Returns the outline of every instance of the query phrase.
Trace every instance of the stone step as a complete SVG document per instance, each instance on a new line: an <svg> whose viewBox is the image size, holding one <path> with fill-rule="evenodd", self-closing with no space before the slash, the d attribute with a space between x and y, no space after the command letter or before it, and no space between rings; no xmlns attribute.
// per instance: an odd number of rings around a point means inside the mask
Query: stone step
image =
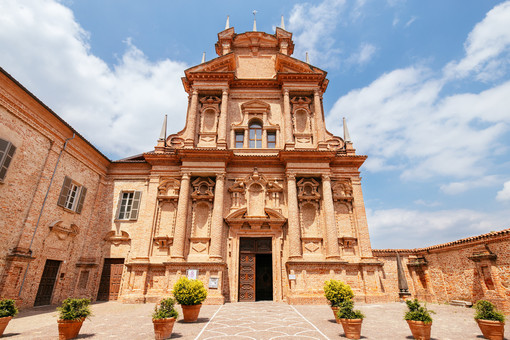
<svg viewBox="0 0 510 340"><path fill-rule="evenodd" d="M468 307L466 308L472 307L473 303L468 301L458 300L453 300L449 302L450 305L455 306Z"/></svg>

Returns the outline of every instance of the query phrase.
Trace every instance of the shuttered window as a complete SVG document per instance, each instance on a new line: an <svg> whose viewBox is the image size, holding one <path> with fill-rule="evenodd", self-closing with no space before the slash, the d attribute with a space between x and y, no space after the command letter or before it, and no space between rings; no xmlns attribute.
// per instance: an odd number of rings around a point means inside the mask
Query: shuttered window
<svg viewBox="0 0 510 340"><path fill-rule="evenodd" d="M3 182L6 176L8 168L14 155L16 148L14 145L6 140L0 138L0 182Z"/></svg>
<svg viewBox="0 0 510 340"><path fill-rule="evenodd" d="M81 213L87 191L87 188L76 183L69 177L66 176L63 184L57 204L58 205L72 211L79 213Z"/></svg>
<svg viewBox="0 0 510 340"><path fill-rule="evenodd" d="M121 191L119 195L119 201L118 201L116 217L119 220L137 220L139 211L140 209L141 191Z"/></svg>

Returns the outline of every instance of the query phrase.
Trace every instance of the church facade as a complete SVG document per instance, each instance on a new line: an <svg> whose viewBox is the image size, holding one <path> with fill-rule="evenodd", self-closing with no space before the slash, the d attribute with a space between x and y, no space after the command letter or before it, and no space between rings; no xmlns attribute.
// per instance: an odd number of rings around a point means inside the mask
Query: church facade
<svg viewBox="0 0 510 340"><path fill-rule="evenodd" d="M116 209L111 235L112 241L126 240L111 248L112 257L126 259L119 299L126 301L147 301L167 294L176 280L190 270L209 286L209 303L266 299L296 303L322 301L322 283L330 277L338 277L348 282L360 298L369 301L384 299L377 280L382 264L372 257L359 174L365 156L356 155L351 142L327 132L321 100L328 83L325 72L291 56L294 48L292 34L278 27L274 35L261 32L235 33L232 27L219 33L216 45L217 58L186 70L183 84L189 98L186 126L182 131L167 137L163 133L154 151L129 161L114 163L111 172Z"/></svg>
<svg viewBox="0 0 510 340"><path fill-rule="evenodd" d="M183 131L166 136L166 124L153 151L117 161L110 160L4 70L0 73L0 297L16 298L21 307L56 304L68 297L88 297L94 300L117 300L128 303L154 302L171 294L173 284L183 275L201 280L208 289L207 304L264 300L282 301L293 304L327 303L322 293L324 281L331 279L341 280L352 286L357 301L372 302L395 301L408 294L432 302L489 299L508 312L510 297L509 230L421 249L371 250L359 169L367 157L356 154L345 123L343 137L335 136L326 130L322 101L328 82L325 71L292 57L294 46L291 33L278 27L274 35L255 31L236 34L233 27L219 33L216 45L217 58L185 70L182 84L190 99Z"/></svg>

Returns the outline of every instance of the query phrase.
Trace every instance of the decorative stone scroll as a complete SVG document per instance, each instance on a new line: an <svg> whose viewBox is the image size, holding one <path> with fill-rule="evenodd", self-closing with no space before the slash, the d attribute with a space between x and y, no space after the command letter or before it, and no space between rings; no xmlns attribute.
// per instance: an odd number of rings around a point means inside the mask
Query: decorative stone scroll
<svg viewBox="0 0 510 340"><path fill-rule="evenodd" d="M215 183L211 178L207 177L199 177L192 182L193 190L191 194L193 201L202 200L212 201L214 197L213 191Z"/></svg>
<svg viewBox="0 0 510 340"><path fill-rule="evenodd" d="M180 184L180 180L173 178L163 178L161 181L160 185L158 187L158 196L157 196L159 201L172 201L170 200L176 201L178 200Z"/></svg>
<svg viewBox="0 0 510 340"><path fill-rule="evenodd" d="M321 196L318 190L320 183L313 178L302 178L297 182L298 192L298 197L299 201L313 201L317 202L320 200Z"/></svg>
<svg viewBox="0 0 510 340"><path fill-rule="evenodd" d="M121 244L127 244L131 241L130 237L128 233L124 231L119 231L118 233L115 231L109 231L104 238L105 241L111 243L115 246L119 246Z"/></svg>
<svg viewBox="0 0 510 340"><path fill-rule="evenodd" d="M62 220L58 220L53 222L49 225L49 227L50 231L54 233L55 233L58 238L58 239L63 240L70 236L75 236L79 233L79 229L76 225L72 223L68 226L63 225L63 221Z"/></svg>

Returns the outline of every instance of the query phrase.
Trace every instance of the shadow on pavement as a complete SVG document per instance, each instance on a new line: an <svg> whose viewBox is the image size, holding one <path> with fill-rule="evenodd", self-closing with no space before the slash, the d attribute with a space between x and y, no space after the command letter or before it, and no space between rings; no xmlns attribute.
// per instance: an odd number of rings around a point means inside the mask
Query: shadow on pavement
<svg viewBox="0 0 510 340"><path fill-rule="evenodd" d="M19 335L22 333L4 333L2 336L2 338L5 338Z"/></svg>
<svg viewBox="0 0 510 340"><path fill-rule="evenodd" d="M198 318L196 322L184 322L184 320L178 320L177 323L187 324L200 323L204 323L209 321L211 319L207 318Z"/></svg>

